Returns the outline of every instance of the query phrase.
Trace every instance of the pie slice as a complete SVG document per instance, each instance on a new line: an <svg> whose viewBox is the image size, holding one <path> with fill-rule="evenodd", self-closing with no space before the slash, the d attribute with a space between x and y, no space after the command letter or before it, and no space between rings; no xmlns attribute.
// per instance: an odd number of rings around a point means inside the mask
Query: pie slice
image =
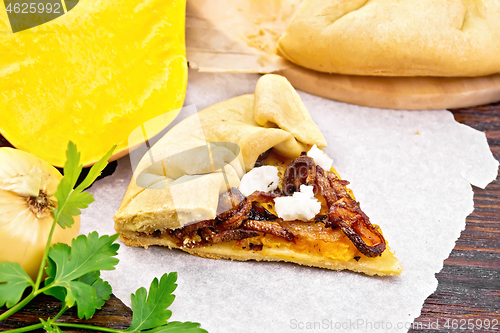
<svg viewBox="0 0 500 333"><path fill-rule="evenodd" d="M157 245L180 249L189 253L207 258L220 259L270 261L282 261L337 270L346 269L371 275L398 275L403 271L400 262L390 251L379 227L371 224L350 191L331 166L331 160L319 149L326 146L326 141L296 92L286 79L278 75L268 74L259 79L254 93L233 98L211 106L185 119L173 128L151 148L138 165L115 218L115 228L126 245L145 247Z"/></svg>

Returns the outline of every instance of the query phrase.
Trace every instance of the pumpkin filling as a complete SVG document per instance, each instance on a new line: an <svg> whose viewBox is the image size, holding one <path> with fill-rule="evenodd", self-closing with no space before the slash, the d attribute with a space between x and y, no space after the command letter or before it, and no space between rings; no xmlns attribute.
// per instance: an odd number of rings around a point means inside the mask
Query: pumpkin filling
<svg viewBox="0 0 500 333"><path fill-rule="evenodd" d="M148 235L154 237L164 237L173 240L179 247L192 248L224 244L237 250L262 251L269 249L288 249L296 252L344 261L357 260L362 256L371 257L380 256L386 247L386 243L378 227L371 224L346 186L348 182L340 179L334 170L325 171L304 153L293 161L272 153L267 152L258 159L256 166L271 165L278 167L278 175L281 181L277 188L271 192L255 191L246 197L235 187L219 196L218 214L214 219L197 222L174 230L157 231ZM321 204L320 212L313 218L307 221L294 220L286 221L276 215L275 198L291 196L298 191L301 185L313 186L315 197Z"/></svg>

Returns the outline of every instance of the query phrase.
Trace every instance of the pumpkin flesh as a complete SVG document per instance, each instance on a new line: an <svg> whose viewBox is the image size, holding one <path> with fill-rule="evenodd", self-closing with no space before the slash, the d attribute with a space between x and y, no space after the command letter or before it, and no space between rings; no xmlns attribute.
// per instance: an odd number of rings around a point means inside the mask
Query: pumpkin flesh
<svg viewBox="0 0 500 333"><path fill-rule="evenodd" d="M81 0L75 8L55 20L28 30L12 33L3 2L0 3L0 97L1 112L0 132L14 147L32 153L56 166L62 167L65 160L65 148L71 139L81 150L81 160L86 167L96 162L116 143L115 159L128 153L128 149L157 134L175 118L184 101L187 79L187 66L184 40L185 0L157 0L117 1ZM148 127L145 136L130 136L133 131L153 118Z"/></svg>

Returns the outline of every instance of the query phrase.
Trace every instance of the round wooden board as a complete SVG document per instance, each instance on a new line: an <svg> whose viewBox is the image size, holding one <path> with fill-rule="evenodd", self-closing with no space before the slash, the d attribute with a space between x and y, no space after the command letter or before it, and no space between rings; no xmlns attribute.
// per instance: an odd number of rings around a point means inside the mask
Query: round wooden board
<svg viewBox="0 0 500 333"><path fill-rule="evenodd" d="M441 77L384 77L331 74L318 72L306 69L287 62L288 66L276 73L286 77L295 88L315 95L348 103L372 107L393 109L416 110L448 109L475 106L500 101L500 74L480 77L459 77L455 78Z"/></svg>

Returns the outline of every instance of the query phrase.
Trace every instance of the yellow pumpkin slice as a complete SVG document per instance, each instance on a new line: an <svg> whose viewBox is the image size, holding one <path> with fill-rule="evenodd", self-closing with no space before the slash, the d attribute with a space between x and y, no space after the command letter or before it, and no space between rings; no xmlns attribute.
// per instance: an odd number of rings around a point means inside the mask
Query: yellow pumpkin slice
<svg viewBox="0 0 500 333"><path fill-rule="evenodd" d="M0 100L1 111L0 133L16 148L30 152L56 166L63 166L65 159L64 153L69 139L80 148L84 165L91 165L107 152L112 145L118 144L114 159L126 155L129 149L140 143L145 137L136 136L129 140L130 133L151 119L157 118L148 124L147 138L159 132L176 116L184 101L187 79L187 69L184 38L185 14L185 0L157 0L115 1L81 0L75 8L55 20L28 30L12 33L3 2L0 2Z"/></svg>

